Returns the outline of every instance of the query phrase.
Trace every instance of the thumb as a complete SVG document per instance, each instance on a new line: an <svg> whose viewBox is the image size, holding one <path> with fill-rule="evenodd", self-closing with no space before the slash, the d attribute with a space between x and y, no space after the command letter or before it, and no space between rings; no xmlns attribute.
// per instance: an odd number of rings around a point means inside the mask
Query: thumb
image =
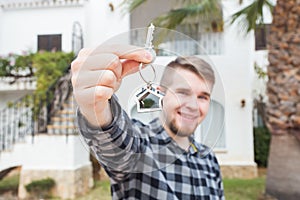
<svg viewBox="0 0 300 200"><path fill-rule="evenodd" d="M131 60L127 60L123 62L122 65L122 74L121 76L122 78L128 75L135 73L139 71L139 65L142 63L135 61Z"/></svg>

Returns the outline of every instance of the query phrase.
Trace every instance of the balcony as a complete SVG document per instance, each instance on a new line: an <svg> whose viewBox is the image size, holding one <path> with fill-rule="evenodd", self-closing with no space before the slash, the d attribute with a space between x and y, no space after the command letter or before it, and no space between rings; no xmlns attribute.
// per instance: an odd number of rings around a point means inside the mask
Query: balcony
<svg viewBox="0 0 300 200"><path fill-rule="evenodd" d="M195 31L185 32L186 34L180 33L182 32L173 31L166 33L164 29L159 29L154 35L154 45L156 49L158 56L177 56L182 55L180 56L195 55L219 55L223 53L224 45L224 32L205 32ZM144 46L146 40L146 36L145 29L135 29L130 32L130 43L134 45L140 46ZM157 46L156 44L160 44Z"/></svg>
<svg viewBox="0 0 300 200"><path fill-rule="evenodd" d="M5 0L1 2L0 3L0 7L4 10L27 9L30 8L55 7L74 6L83 6L84 4L87 0Z"/></svg>

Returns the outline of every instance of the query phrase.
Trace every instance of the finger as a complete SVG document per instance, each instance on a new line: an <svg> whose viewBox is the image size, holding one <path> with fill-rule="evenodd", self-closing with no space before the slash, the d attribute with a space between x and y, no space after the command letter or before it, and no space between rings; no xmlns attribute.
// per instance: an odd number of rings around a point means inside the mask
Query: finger
<svg viewBox="0 0 300 200"><path fill-rule="evenodd" d="M85 56L87 56L91 54L94 50L95 49L87 48L83 48L79 51L78 56L78 57Z"/></svg>
<svg viewBox="0 0 300 200"><path fill-rule="evenodd" d="M100 85L108 87L115 89L116 88L118 83L118 79L115 75L113 71L109 70L100 70L96 71L87 71L79 76L78 77L77 81L79 85L76 87L84 89L85 88L96 87L94 86Z"/></svg>
<svg viewBox="0 0 300 200"><path fill-rule="evenodd" d="M72 71L77 71L80 73L81 69L82 71L90 71L107 69L111 70L115 73L116 77L120 78L121 77L122 69L121 63L117 55L106 53L102 53L104 54L93 55L85 57L78 58L78 59L73 61L72 64Z"/></svg>
<svg viewBox="0 0 300 200"><path fill-rule="evenodd" d="M138 71L139 69L140 62L138 62L131 60L127 60L123 62L122 63L122 74L121 76L122 78L126 76L134 73Z"/></svg>
<svg viewBox="0 0 300 200"><path fill-rule="evenodd" d="M94 86L96 87L92 87L84 89L78 89L74 90L74 94L77 102L78 102L79 105L82 104L93 106L97 103L105 102L106 101L111 98L112 94L113 96L114 91L112 88L103 86Z"/></svg>
<svg viewBox="0 0 300 200"><path fill-rule="evenodd" d="M95 55L103 53L112 53L116 55L121 59L125 59L132 60L139 62L146 63L150 63L153 59L151 52L150 52L144 48L136 46L128 45L101 45L92 52L91 55Z"/></svg>

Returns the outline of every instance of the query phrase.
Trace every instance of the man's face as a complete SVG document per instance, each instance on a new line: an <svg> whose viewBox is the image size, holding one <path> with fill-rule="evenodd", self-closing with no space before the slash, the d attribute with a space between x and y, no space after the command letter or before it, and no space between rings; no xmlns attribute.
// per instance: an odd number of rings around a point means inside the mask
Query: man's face
<svg viewBox="0 0 300 200"><path fill-rule="evenodd" d="M194 132L197 127L203 120L207 114L209 109L210 99L210 93L212 86L192 72L181 68L177 68L172 75L172 83L167 87L163 101L163 114L164 126L168 132L181 137L189 136L194 133Z"/></svg>

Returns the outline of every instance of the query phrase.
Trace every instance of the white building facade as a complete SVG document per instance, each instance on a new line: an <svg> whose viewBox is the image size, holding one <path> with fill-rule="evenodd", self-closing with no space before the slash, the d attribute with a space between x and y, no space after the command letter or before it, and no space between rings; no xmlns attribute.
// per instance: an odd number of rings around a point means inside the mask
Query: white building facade
<svg viewBox="0 0 300 200"><path fill-rule="evenodd" d="M257 176L257 170L254 158L252 112L253 84L255 74L253 66L256 58L254 33L246 35L239 33L237 25L230 25L226 23L231 15L245 5L236 0L223 0L223 17L225 22L224 31L218 34L218 50L211 49L205 57L215 68L218 80L212 96L215 103L213 116L216 117L211 125L221 123L223 129L220 131L222 135L211 137L201 135L203 128L201 127L196 134L197 140L206 142L212 147L219 160L224 177L234 177L249 178ZM130 31L133 22L132 15L121 13L119 6L119 1L79 0L10 0L0 2L0 55L5 55L9 53L20 53L24 51L37 52L42 45L58 44L62 51L68 52L73 50L78 51L74 47L74 24L80 24L81 35L84 47L95 47L120 34ZM123 80L123 84L117 93L121 103L127 110L130 115L134 116L135 114L130 103L130 98L133 91L143 83L137 73ZM33 92L34 86L27 89L20 87L8 86L0 92L1 107L5 107L6 102L11 101L21 95ZM90 166L88 154L77 152L87 150L73 145L74 149L68 150L72 159L77 156L85 156L85 158L77 160L72 168L72 162L67 162L67 167L60 164L49 166L56 166L56 170L68 168L79 169L80 163L84 166ZM30 171L39 168L39 170L49 170L46 165L36 162L32 163L24 162L24 169ZM170 61L172 57L158 56L155 62L164 65ZM57 145L65 145L58 138ZM61 163L61 158L56 161L53 157L53 162ZM0 165L5 162L1 156ZM161 74L161 69L157 69L157 73ZM42 44L44 40L49 42L46 44ZM61 146L56 148L63 149L66 147ZM24 182L28 183L30 177ZM67 198L74 197L70 194ZM124 43L130 43L129 39ZM0 82L2 86L6 83ZM206 48L211 48L209 44ZM128 88L133 88L129 92ZM56 143L52 141L52 146ZM40 151L46 154L48 152ZM76 142L76 138L72 144Z"/></svg>

